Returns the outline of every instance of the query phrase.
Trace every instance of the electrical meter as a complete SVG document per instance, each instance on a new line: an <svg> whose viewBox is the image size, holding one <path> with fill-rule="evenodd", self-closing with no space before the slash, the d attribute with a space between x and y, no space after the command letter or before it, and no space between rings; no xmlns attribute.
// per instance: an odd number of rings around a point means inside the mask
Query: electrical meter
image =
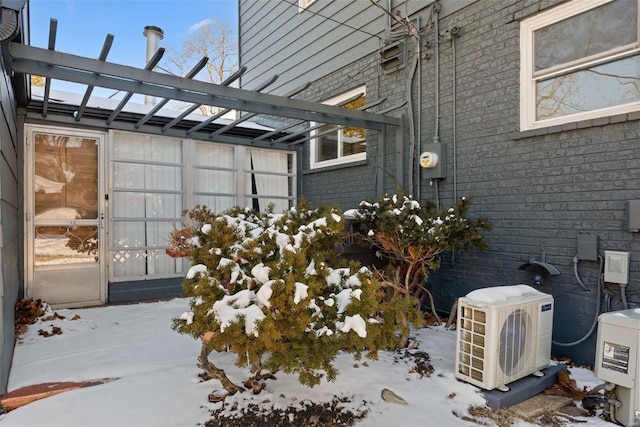
<svg viewBox="0 0 640 427"><path fill-rule="evenodd" d="M421 167L426 168L434 168L437 166L439 158L438 154L434 152L423 152L420 156L420 163Z"/></svg>
<svg viewBox="0 0 640 427"><path fill-rule="evenodd" d="M423 150L420 155L419 160L420 166L423 168L421 172L422 177L428 179L442 179L446 178L446 146L441 143L430 143L428 144L423 144L421 148Z"/></svg>

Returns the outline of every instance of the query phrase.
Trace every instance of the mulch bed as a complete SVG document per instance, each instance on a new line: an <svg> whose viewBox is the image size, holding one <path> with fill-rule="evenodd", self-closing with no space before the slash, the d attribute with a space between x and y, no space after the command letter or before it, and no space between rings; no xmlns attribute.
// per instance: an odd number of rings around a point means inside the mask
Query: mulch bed
<svg viewBox="0 0 640 427"><path fill-rule="evenodd" d="M342 404L348 399L335 397L331 402L321 403L316 403L308 401L300 402L299 404L282 409L268 408L254 404L242 409L230 410L223 408L212 411L212 418L205 423L205 427L298 427L302 426L309 427L333 427L352 426L367 416L368 410L355 412L345 409Z"/></svg>

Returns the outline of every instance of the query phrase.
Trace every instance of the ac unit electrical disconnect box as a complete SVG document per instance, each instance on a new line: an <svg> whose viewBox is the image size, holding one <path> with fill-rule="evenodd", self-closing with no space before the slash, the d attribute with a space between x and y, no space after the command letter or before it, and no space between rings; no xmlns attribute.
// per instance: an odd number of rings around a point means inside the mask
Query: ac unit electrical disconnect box
<svg viewBox="0 0 640 427"><path fill-rule="evenodd" d="M640 425L640 358L638 354L640 343L640 309L629 309L614 312L604 313L599 316L598 321L596 360L594 371L598 378L616 385L614 391L617 399L620 403L620 407L615 409L615 417L617 421L628 427Z"/></svg>
<svg viewBox="0 0 640 427"><path fill-rule="evenodd" d="M629 252L609 251L605 251L604 268L604 281L607 282L621 284L627 284L628 282L629 259L630 255Z"/></svg>

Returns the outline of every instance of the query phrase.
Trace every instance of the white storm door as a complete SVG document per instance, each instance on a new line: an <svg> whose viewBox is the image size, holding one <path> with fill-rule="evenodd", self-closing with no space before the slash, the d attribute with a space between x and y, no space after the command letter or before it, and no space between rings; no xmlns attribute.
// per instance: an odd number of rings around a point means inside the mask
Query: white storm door
<svg viewBox="0 0 640 427"><path fill-rule="evenodd" d="M106 303L105 256L104 180L101 166L102 152L105 139L103 134L83 131L37 128L30 128L27 132L28 164L26 168L28 191L26 195L28 208L27 213L27 296L36 299L41 299L55 307L73 307Z"/></svg>

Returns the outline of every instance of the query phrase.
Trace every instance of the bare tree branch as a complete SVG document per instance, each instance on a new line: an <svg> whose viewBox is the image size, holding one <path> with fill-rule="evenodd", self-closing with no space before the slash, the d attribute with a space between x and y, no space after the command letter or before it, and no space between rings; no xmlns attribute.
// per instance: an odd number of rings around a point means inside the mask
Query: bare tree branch
<svg viewBox="0 0 640 427"><path fill-rule="evenodd" d="M170 50L162 65L168 72L183 77L204 57L210 58L204 69L194 78L216 84L220 84L223 81L237 69L237 52L235 36L230 29L228 23L215 20L210 20L191 33L183 42L179 51ZM218 112L214 107L200 106L199 109L202 115L212 115Z"/></svg>

